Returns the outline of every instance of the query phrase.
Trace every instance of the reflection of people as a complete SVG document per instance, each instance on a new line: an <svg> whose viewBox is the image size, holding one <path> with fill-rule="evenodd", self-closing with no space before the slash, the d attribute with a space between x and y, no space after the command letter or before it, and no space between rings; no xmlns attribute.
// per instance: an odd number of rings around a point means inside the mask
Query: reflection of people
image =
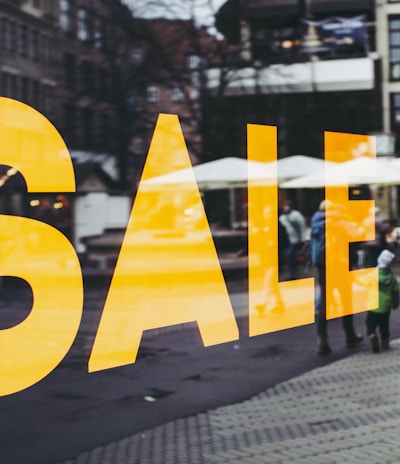
<svg viewBox="0 0 400 464"><path fill-rule="evenodd" d="M297 278L297 264L296 253L299 248L306 240L306 224L303 215L298 211L293 209L293 205L291 201L287 200L284 204L282 213L279 218L279 222L283 225L286 231L288 242L286 246L285 253L289 269L289 279L293 280Z"/></svg>
<svg viewBox="0 0 400 464"><path fill-rule="evenodd" d="M346 233L345 220L337 213L330 213L329 218L325 210L326 202L325 200L321 202L318 212L315 212L311 220L311 243L310 247L311 261L318 272L318 281L320 288L320 293L316 303L317 348L318 355L326 355L331 353L331 349L328 340L326 313L326 277L325 254L326 245L325 234L325 228L327 221L331 221L337 228L338 233ZM363 337L355 333L352 315L342 317L343 328L345 333L347 346L352 347L361 342Z"/></svg>
<svg viewBox="0 0 400 464"><path fill-rule="evenodd" d="M256 309L260 315L265 311L280 311L284 309L284 304L279 290L278 281L278 268L277 263L270 262L267 256L263 253L261 256L261 265L264 273L263 280L263 290L260 303L256 305ZM267 206L264 210L262 220L262 226L259 231L266 249L275 246L271 236L271 227L273 223L272 212L271 208Z"/></svg>
<svg viewBox="0 0 400 464"><path fill-rule="evenodd" d="M386 238L392 227L389 221L384 219L381 215L378 207L374 207L375 219L375 239L370 241L365 242L366 258L366 265L369 267L375 266L379 255L388 245ZM364 225L368 225L372 219L371 215Z"/></svg>
<svg viewBox="0 0 400 464"><path fill-rule="evenodd" d="M386 350L389 349L389 340L390 334L389 325L389 321L391 309L396 309L399 304L399 285L395 276L390 267L395 255L388 250L383 250L380 254L377 260L379 281L379 305L376 309L368 311L366 319L367 333L371 343L371 348L374 353L380 352L380 346L378 337L375 329L379 328L382 349Z"/></svg>

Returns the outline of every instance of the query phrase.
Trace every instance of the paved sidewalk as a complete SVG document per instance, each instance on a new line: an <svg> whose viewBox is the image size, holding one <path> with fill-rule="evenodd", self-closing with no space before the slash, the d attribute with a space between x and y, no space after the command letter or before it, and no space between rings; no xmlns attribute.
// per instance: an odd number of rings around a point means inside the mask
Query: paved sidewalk
<svg viewBox="0 0 400 464"><path fill-rule="evenodd" d="M301 464L322 464L347 462L353 464L387 464L400 462L399 432L400 428L400 339L392 342L390 351L377 354L370 354L367 343L363 351L275 386L246 401L174 421L84 453L63 464L266 464L292 463Z"/></svg>

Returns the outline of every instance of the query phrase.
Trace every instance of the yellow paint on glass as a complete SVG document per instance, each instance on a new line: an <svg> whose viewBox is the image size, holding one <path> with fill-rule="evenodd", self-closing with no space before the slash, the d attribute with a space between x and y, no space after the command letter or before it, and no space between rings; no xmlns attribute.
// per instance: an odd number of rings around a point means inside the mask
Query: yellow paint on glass
<svg viewBox="0 0 400 464"><path fill-rule="evenodd" d="M363 312L378 307L378 278L377 269L371 269L349 270L349 243L375 239L375 220L373 210L374 202L370 200L349 200L349 185L351 174L343 177L343 182L338 185L337 172L326 165L326 186L325 190L326 204L326 291L327 319ZM332 162L349 160L361 155L375 158L375 137L363 135L342 133L325 132L325 159Z"/></svg>
<svg viewBox="0 0 400 464"><path fill-rule="evenodd" d="M143 331L182 323L197 322L203 343L208 346L238 339L238 329L196 181L192 169L188 169L185 176L176 184L163 184L163 175L182 168L192 168L177 116L161 114L158 119L139 188L125 235L89 362L89 372L135 363ZM153 179L149 188L144 188L146 179Z"/></svg>
<svg viewBox="0 0 400 464"><path fill-rule="evenodd" d="M28 316L14 327L0 330L0 395L8 395L27 388L44 378L60 363L72 345L80 324L83 302L83 287L81 270L78 258L71 244L63 234L48 224L31 219L7 215L0 215L0 242L1 246L0 275L22 278L30 285L33 295L33 305ZM60 135L46 118L30 107L14 100L0 98L0 163L12 166L24 176L29 192L75 191L75 181L72 163L66 147Z"/></svg>
<svg viewBox="0 0 400 464"><path fill-rule="evenodd" d="M259 161L269 163L265 167L265 181L249 182L248 194L249 252L249 330L250 336L263 334L308 324L314 322L314 279L310 278L284 282L278 282L278 199L277 176L277 147L276 126L248 125L248 161ZM275 175L271 177L271 170L275 170Z"/></svg>

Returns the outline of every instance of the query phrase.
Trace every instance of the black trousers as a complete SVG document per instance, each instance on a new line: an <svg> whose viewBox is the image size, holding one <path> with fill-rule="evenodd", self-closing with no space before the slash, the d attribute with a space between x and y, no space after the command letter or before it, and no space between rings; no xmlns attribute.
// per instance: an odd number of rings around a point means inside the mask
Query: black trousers
<svg viewBox="0 0 400 464"><path fill-rule="evenodd" d="M328 326L328 322L326 319L326 277L325 266L321 265L316 267L318 271L317 277L320 288L320 294L317 300L315 310L316 308L316 321L317 335L327 339L328 334L327 331ZM342 316L342 326L345 333L347 339L350 340L356 336L356 335L353 323L353 315Z"/></svg>
<svg viewBox="0 0 400 464"><path fill-rule="evenodd" d="M390 336L389 322L390 316L390 312L384 313L378 313L369 311L366 318L367 334L371 335L375 334L377 328L379 328L380 334L382 339L388 339Z"/></svg>

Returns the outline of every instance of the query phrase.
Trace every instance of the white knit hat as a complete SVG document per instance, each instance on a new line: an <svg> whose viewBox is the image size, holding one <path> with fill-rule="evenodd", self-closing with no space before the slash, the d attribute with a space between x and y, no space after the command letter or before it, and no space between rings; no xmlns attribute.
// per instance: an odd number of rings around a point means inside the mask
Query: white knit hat
<svg viewBox="0 0 400 464"><path fill-rule="evenodd" d="M386 268L390 267L391 264L395 257L395 254L386 249L382 251L378 257L377 261L378 267L382 268Z"/></svg>

